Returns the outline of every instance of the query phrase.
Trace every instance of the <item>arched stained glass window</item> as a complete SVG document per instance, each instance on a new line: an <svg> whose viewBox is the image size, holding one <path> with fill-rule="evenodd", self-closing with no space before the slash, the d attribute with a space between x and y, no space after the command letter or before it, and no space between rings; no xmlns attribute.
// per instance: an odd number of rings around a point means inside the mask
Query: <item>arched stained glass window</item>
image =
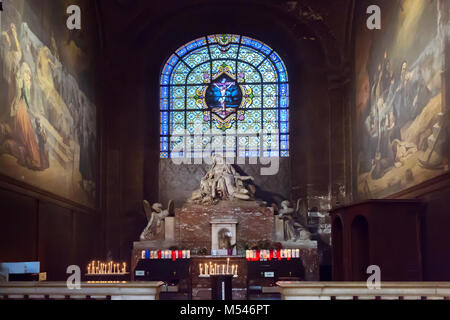
<svg viewBox="0 0 450 320"><path fill-rule="evenodd" d="M161 130L161 158L200 157L219 151L228 157L289 157L289 90L287 70L279 55L267 45L257 40L243 36L226 34L202 37L179 48L168 60L161 73L160 92Z"/></svg>

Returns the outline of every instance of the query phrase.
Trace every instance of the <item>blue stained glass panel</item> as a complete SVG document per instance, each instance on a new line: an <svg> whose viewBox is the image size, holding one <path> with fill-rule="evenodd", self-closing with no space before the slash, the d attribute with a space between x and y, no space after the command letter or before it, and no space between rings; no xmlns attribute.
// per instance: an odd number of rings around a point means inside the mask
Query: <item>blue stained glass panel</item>
<svg viewBox="0 0 450 320"><path fill-rule="evenodd" d="M170 64L166 64L166 65L163 71L163 74L169 75L170 77L171 72L172 74L173 66Z"/></svg>
<svg viewBox="0 0 450 320"><path fill-rule="evenodd" d="M219 45L213 45L210 47L211 57L213 59L222 59L227 58L232 59L236 59L238 54L239 46L235 44L231 44L225 48Z"/></svg>
<svg viewBox="0 0 450 320"><path fill-rule="evenodd" d="M286 97L280 97L280 108L288 108L288 98Z"/></svg>
<svg viewBox="0 0 450 320"><path fill-rule="evenodd" d="M248 107L251 109L260 109L262 106L262 98L258 96L252 98L252 104Z"/></svg>
<svg viewBox="0 0 450 320"><path fill-rule="evenodd" d="M239 150L240 156L255 157L262 155L289 157L289 94L288 77L285 65L279 55L262 42L248 37L226 34L218 34L197 39L179 48L168 60L161 72L160 104L161 114L161 127L160 158L179 158L190 154L194 157L201 157L210 150L218 149L234 156ZM223 85L217 84L223 80Z"/></svg>
<svg viewBox="0 0 450 320"><path fill-rule="evenodd" d="M263 114L264 120L264 122L278 122L278 110L264 110Z"/></svg>
<svg viewBox="0 0 450 320"><path fill-rule="evenodd" d="M169 95L169 87L167 86L162 86L160 91L161 99L167 99Z"/></svg>
<svg viewBox="0 0 450 320"><path fill-rule="evenodd" d="M280 150L286 151L289 150L289 136L287 135L281 135L280 138Z"/></svg>
<svg viewBox="0 0 450 320"><path fill-rule="evenodd" d="M162 110L168 110L169 108L169 103L168 99L161 99L160 103L161 109Z"/></svg>
<svg viewBox="0 0 450 320"><path fill-rule="evenodd" d="M273 66L269 60L267 60L263 62L259 69L263 77L263 81L268 82L277 82L278 80L278 78L276 70Z"/></svg>
<svg viewBox="0 0 450 320"><path fill-rule="evenodd" d="M277 108L278 106L278 101L277 97L272 96L270 97L264 97L264 108Z"/></svg>
<svg viewBox="0 0 450 320"><path fill-rule="evenodd" d="M266 121L268 122L264 122L264 128L263 132L266 133L278 133L278 122L272 121L274 122L272 122Z"/></svg>
<svg viewBox="0 0 450 320"><path fill-rule="evenodd" d="M182 47L176 51L176 53L179 57L183 57L187 52L186 46L184 46Z"/></svg>
<svg viewBox="0 0 450 320"><path fill-rule="evenodd" d="M169 129L167 128L169 128L168 124L162 123L161 126L160 134L163 135L168 135L169 133Z"/></svg>
<svg viewBox="0 0 450 320"><path fill-rule="evenodd" d="M277 85L264 85L264 96L267 97L274 97L278 95L278 90Z"/></svg>
<svg viewBox="0 0 450 320"><path fill-rule="evenodd" d="M180 87L176 86L178 87L171 87L170 93L172 98L178 99L180 98L184 98L185 96L185 89L184 87Z"/></svg>
<svg viewBox="0 0 450 320"><path fill-rule="evenodd" d="M241 62L238 62L238 73L242 73L244 77L246 83L260 83L262 80L260 74L256 68L249 64Z"/></svg>
<svg viewBox="0 0 450 320"><path fill-rule="evenodd" d="M280 110L280 121L285 122L287 122L289 119L289 111L287 110Z"/></svg>
<svg viewBox="0 0 450 320"><path fill-rule="evenodd" d="M164 85L168 85L170 80L170 76L167 74L163 74L161 77L161 84Z"/></svg>
<svg viewBox="0 0 450 320"><path fill-rule="evenodd" d="M190 43L186 46L186 48L188 52L193 50L194 49L198 47L198 43L195 41L194 41Z"/></svg>
<svg viewBox="0 0 450 320"><path fill-rule="evenodd" d="M280 95L283 96L288 96L288 85L286 84L281 84L280 87Z"/></svg>
<svg viewBox="0 0 450 320"><path fill-rule="evenodd" d="M185 135L186 133L185 126L184 122L182 123L171 123L170 130L171 128L171 134L174 135Z"/></svg>
<svg viewBox="0 0 450 320"><path fill-rule="evenodd" d="M270 55L270 60L272 60L276 65L278 62L282 62L281 61L278 55L275 52Z"/></svg>
<svg viewBox="0 0 450 320"><path fill-rule="evenodd" d="M165 143L161 143L161 151L169 151L169 145L166 141Z"/></svg>
<svg viewBox="0 0 450 320"><path fill-rule="evenodd" d="M242 60L256 67L257 66L266 58L252 49L243 47L240 50L238 59Z"/></svg>
<svg viewBox="0 0 450 320"><path fill-rule="evenodd" d="M272 51L273 50L269 47L263 44L264 45L262 45L260 50L266 55L269 55Z"/></svg>
<svg viewBox="0 0 450 320"><path fill-rule="evenodd" d="M259 50L261 49L263 45L258 41L247 37L243 37L242 39L242 43L248 46L256 49Z"/></svg>
<svg viewBox="0 0 450 320"><path fill-rule="evenodd" d="M181 110L185 109L185 99L183 98L173 98L175 99L171 100L171 108L175 110Z"/></svg>
<svg viewBox="0 0 450 320"><path fill-rule="evenodd" d="M161 112L160 115L160 119L161 123L168 124L169 122L169 116L168 112Z"/></svg>
<svg viewBox="0 0 450 320"><path fill-rule="evenodd" d="M177 65L176 64L179 60L179 58L174 54L169 58L168 63L169 64L171 64L173 66Z"/></svg>
<svg viewBox="0 0 450 320"><path fill-rule="evenodd" d="M188 123L200 123L200 124L204 122L203 116L203 112L194 112L188 111L190 112L186 112L186 119Z"/></svg>
<svg viewBox="0 0 450 320"><path fill-rule="evenodd" d="M208 49L206 48L201 48L203 49L196 50L185 57L183 59L191 68L195 68L196 66L200 65L209 60L209 56Z"/></svg>

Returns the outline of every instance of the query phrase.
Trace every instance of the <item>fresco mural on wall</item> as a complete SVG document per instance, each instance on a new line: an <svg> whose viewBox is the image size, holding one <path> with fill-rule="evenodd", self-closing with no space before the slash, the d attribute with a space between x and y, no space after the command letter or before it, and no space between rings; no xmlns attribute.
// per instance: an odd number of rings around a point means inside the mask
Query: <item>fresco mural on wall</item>
<svg viewBox="0 0 450 320"><path fill-rule="evenodd" d="M37 1L12 0L3 2L4 10L1 14L0 33L0 173L17 180L86 206L95 207L96 173L97 169L96 148L96 107L87 93L85 80L90 58L83 51L83 43L77 35L77 31L71 32L65 27L67 19L65 1ZM84 86L83 91L80 87L81 82Z"/></svg>
<svg viewBox="0 0 450 320"><path fill-rule="evenodd" d="M356 146L358 194L360 198L375 198L386 197L428 180L448 171L448 154L449 150L448 129L448 98L446 99L445 79L449 72L444 72L446 63L450 63L449 45L450 25L450 2L446 0L391 0L387 1L371 1L365 5L361 1L361 16L366 19L365 10L369 4L379 4L382 12L382 30L367 30L365 21L361 20L356 31L355 66L356 78Z"/></svg>

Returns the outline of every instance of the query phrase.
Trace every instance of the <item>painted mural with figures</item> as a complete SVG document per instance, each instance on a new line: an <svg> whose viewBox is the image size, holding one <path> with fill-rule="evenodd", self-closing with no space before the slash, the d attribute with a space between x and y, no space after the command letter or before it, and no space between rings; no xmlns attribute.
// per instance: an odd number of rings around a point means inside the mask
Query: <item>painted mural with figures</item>
<svg viewBox="0 0 450 320"><path fill-rule="evenodd" d="M96 148L96 107L93 102L91 82L86 80L93 77L88 75L91 56L87 54L89 43L80 31L69 31L66 27L66 8L74 1L44 1L11 0L3 2L3 11L0 16L0 169L0 173L19 181L86 206L95 207L96 174L97 169Z"/></svg>
<svg viewBox="0 0 450 320"><path fill-rule="evenodd" d="M381 198L394 194L448 172L448 157L449 149L448 130L449 108L448 93L450 54L449 38L450 34L450 2L446 0L391 0L387 1L360 1L361 17L366 18L365 10L368 5L378 4L381 8L382 20L382 30L368 30L365 20L358 23L361 27L356 29L355 69L356 91L356 148L358 193L360 198Z"/></svg>

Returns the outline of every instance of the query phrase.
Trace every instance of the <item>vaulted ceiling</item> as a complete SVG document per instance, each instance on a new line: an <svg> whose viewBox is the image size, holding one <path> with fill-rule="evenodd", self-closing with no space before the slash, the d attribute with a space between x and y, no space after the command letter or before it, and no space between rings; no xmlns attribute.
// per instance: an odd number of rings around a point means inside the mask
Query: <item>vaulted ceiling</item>
<svg viewBox="0 0 450 320"><path fill-rule="evenodd" d="M235 20L244 16L251 20L257 17L257 12L264 12L284 18L296 32L299 38L312 36L307 31L301 30L307 28L320 40L329 62L333 65L344 63L349 60L353 14L354 0L301 0L297 1L283 0L231 0L227 2L216 0L96 0L96 12L99 28L100 43L102 50L103 59L114 59L118 49L117 41L121 43L120 47L125 51L132 47L132 42L138 40L145 34L155 33L166 24L172 22L179 16L190 13L193 19L208 21L208 18L216 19L224 17L230 21L230 27L240 22ZM208 15L217 15L217 17L206 17L201 15L208 7L213 9L208 11ZM236 11L242 11L238 15ZM271 26L267 26L268 32ZM184 32L180 28L180 33Z"/></svg>

